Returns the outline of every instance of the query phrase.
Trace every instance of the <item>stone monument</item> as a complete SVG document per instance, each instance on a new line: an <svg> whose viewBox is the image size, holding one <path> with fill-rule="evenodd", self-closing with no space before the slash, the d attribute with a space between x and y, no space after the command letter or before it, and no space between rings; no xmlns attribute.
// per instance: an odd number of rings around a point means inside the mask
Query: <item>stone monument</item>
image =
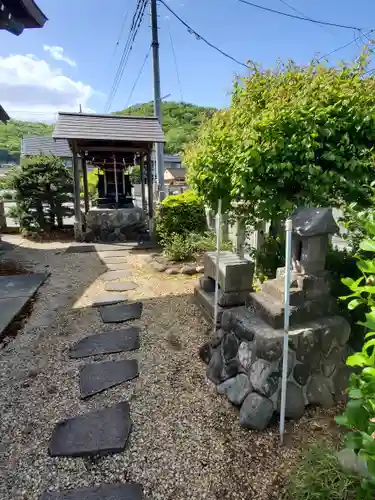
<svg viewBox="0 0 375 500"><path fill-rule="evenodd" d="M292 242L293 248L293 268L290 292L290 321L286 407L286 417L296 419L302 417L306 405L319 405L328 407L342 397L347 384L348 370L345 364L350 327L345 319L337 315L336 302L330 294L330 275L324 268L330 235L338 230L330 209L320 208L298 209L292 216L293 226ZM207 377L217 385L218 392L225 395L232 403L240 408L240 423L246 427L261 430L268 426L274 414L280 411L283 338L283 301L285 268L279 268L275 279L264 282L259 292L250 292L245 306L222 311L220 328L209 343L201 347L200 354L207 364Z"/></svg>

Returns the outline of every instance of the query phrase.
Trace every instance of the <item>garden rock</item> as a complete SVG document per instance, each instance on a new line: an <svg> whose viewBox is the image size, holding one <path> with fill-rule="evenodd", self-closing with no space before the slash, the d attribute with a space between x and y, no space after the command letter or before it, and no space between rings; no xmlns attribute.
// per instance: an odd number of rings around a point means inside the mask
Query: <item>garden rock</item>
<svg viewBox="0 0 375 500"><path fill-rule="evenodd" d="M224 337L221 345L222 347L222 351L223 357L226 362L228 362L233 359L236 358L239 345L239 341L237 337L232 333L227 333Z"/></svg>
<svg viewBox="0 0 375 500"><path fill-rule="evenodd" d="M199 281L201 289L208 293L212 293L215 292L215 280L211 278L202 277L198 279L200 280Z"/></svg>
<svg viewBox="0 0 375 500"><path fill-rule="evenodd" d="M202 361L206 364L209 364L212 354L212 348L211 343L206 343L200 347L199 352L199 356Z"/></svg>
<svg viewBox="0 0 375 500"><path fill-rule="evenodd" d="M162 272L166 271L167 267L167 266L154 260L151 264L154 270L156 270L158 272Z"/></svg>
<svg viewBox="0 0 375 500"><path fill-rule="evenodd" d="M301 385L306 385L311 373L310 368L308 365L301 363L297 363L294 368L293 376L297 383Z"/></svg>
<svg viewBox="0 0 375 500"><path fill-rule="evenodd" d="M206 371L206 375L208 379L209 379L216 384L220 384L224 378L223 376L224 364L222 356L220 346L219 348L213 349L210 361Z"/></svg>
<svg viewBox="0 0 375 500"><path fill-rule="evenodd" d="M185 265L181 267L180 272L182 274L188 275L192 275L196 274L196 266L194 265Z"/></svg>
<svg viewBox="0 0 375 500"><path fill-rule="evenodd" d="M313 376L307 386L306 396L310 404L318 404L326 408L333 406L334 401L331 393L328 387L327 379L321 376Z"/></svg>
<svg viewBox="0 0 375 500"><path fill-rule="evenodd" d="M250 371L250 381L255 391L270 397L277 389L279 384L280 376L280 372L275 372L273 368L269 362L263 360L257 359L253 364Z"/></svg>
<svg viewBox="0 0 375 500"><path fill-rule="evenodd" d="M221 394L225 394L229 400L235 405L240 406L243 402L246 396L252 391L252 387L250 382L248 376L244 374L240 374L235 377L228 379L217 387L217 391Z"/></svg>
<svg viewBox="0 0 375 500"><path fill-rule="evenodd" d="M285 416L292 419L297 419L301 418L304 412L305 406L305 402L303 393L302 389L292 382L287 383L286 397ZM280 402L281 394L279 394L278 408L280 411Z"/></svg>
<svg viewBox="0 0 375 500"><path fill-rule="evenodd" d="M199 265L197 266L196 267L196 273L203 273L204 271L204 267L203 265Z"/></svg>
<svg viewBox="0 0 375 500"><path fill-rule="evenodd" d="M179 274L179 271L177 269L173 268L169 268L165 270L165 273L168 275L175 275Z"/></svg>
<svg viewBox="0 0 375 500"><path fill-rule="evenodd" d="M211 345L213 348L218 347L221 343L224 337L226 332L225 333L224 329L220 328L221 329L217 329L213 335L211 341Z"/></svg>
<svg viewBox="0 0 375 500"><path fill-rule="evenodd" d="M273 414L273 404L269 399L252 391L245 399L240 410L240 424L245 427L256 430L264 430L268 426Z"/></svg>
<svg viewBox="0 0 375 500"><path fill-rule="evenodd" d="M252 345L248 342L244 341L240 343L238 350L238 356L240 367L241 367L247 372L249 371L252 363L253 358L252 349Z"/></svg>
<svg viewBox="0 0 375 500"><path fill-rule="evenodd" d="M258 331L257 332L255 339L256 356L260 358L264 359L268 361L276 361L281 357L282 353L282 349L283 341L282 337L276 336L268 336L266 332Z"/></svg>
<svg viewBox="0 0 375 500"><path fill-rule="evenodd" d="M40 500L143 500L143 496L142 487L138 484L107 484L92 488L82 488L74 490L66 490L58 492L45 492Z"/></svg>

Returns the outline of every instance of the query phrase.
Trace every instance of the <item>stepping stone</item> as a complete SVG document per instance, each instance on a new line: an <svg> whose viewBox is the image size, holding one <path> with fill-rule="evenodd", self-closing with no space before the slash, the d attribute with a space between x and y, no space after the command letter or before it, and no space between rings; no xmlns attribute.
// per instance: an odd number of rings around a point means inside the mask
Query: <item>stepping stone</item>
<svg viewBox="0 0 375 500"><path fill-rule="evenodd" d="M70 349L69 356L75 359L87 357L102 354L108 354L135 350L140 347L139 337L140 329L136 327L133 327L110 332L101 333L89 336L81 340Z"/></svg>
<svg viewBox="0 0 375 500"><path fill-rule="evenodd" d="M82 415L59 422L55 427L49 445L49 454L53 457L80 457L100 455L103 456L108 454L122 452L125 448L131 429L130 408L128 402L121 402L116 405Z"/></svg>
<svg viewBox="0 0 375 500"><path fill-rule="evenodd" d="M66 249L65 253L89 253L96 252L96 250L95 245L91 245L83 244L81 245L71 245Z"/></svg>
<svg viewBox="0 0 375 500"><path fill-rule="evenodd" d="M117 263L110 263L104 262L105 265L109 271L119 271L124 270L131 271L131 266L127 263L126 262L122 263L121 262Z"/></svg>
<svg viewBox="0 0 375 500"><path fill-rule="evenodd" d="M126 301L126 297L123 294L119 293L103 292L93 298L92 303L92 307L99 307L99 306L115 304L117 303Z"/></svg>
<svg viewBox="0 0 375 500"><path fill-rule="evenodd" d="M105 290L111 292L123 292L132 290L137 288L137 284L133 282L110 282L105 284Z"/></svg>
<svg viewBox="0 0 375 500"><path fill-rule="evenodd" d="M120 271L109 271L100 276L100 280L105 281L112 281L121 279L126 278L128 278L130 274L129 271L122 270Z"/></svg>
<svg viewBox="0 0 375 500"><path fill-rule="evenodd" d="M104 306L99 309L103 323L118 323L140 318L141 316L143 306L141 302L133 302L135 303L119 304Z"/></svg>
<svg viewBox="0 0 375 500"><path fill-rule="evenodd" d="M135 360L122 360L120 361L111 361L89 364L83 367L80 372L80 392L83 399L125 382L131 380L139 375L138 368L138 362Z"/></svg>
<svg viewBox="0 0 375 500"><path fill-rule="evenodd" d="M102 257L101 260L105 263L121 263L130 265L128 257L126 255L120 256L116 255L114 256L110 256Z"/></svg>
<svg viewBox="0 0 375 500"><path fill-rule="evenodd" d="M104 485L94 488L88 488L72 490L64 490L60 492L45 492L39 500L143 500L143 494L141 485L137 484L107 484L109 485Z"/></svg>

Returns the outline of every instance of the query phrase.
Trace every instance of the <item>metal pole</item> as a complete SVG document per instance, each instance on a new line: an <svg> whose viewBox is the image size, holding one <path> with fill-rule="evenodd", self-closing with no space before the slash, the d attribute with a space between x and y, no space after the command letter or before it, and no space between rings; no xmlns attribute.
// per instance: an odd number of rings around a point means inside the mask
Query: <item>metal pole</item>
<svg viewBox="0 0 375 500"><path fill-rule="evenodd" d="M280 438L281 444L283 444L285 424L286 391L287 387L288 354L289 327L290 311L289 312L290 301L291 265L292 249L292 220L288 219L285 224L286 234L285 265L284 288L284 333L283 354L282 377L281 397L280 420Z"/></svg>
<svg viewBox="0 0 375 500"><path fill-rule="evenodd" d="M143 153L141 153L140 162L141 183L141 190L142 204L142 208L146 215L147 206L146 203L145 184L145 174L144 157Z"/></svg>
<svg viewBox="0 0 375 500"><path fill-rule="evenodd" d="M116 204L118 204L118 190L117 173L116 158L114 154L113 157L114 167L114 171L115 189L115 196Z"/></svg>
<svg viewBox="0 0 375 500"><path fill-rule="evenodd" d="M162 126L161 92L160 87L160 75L159 52L158 30L157 17L157 0L151 0L151 16L152 38L153 69L154 97L154 113ZM155 147L156 159L156 169L159 194L159 199L162 200L164 196L164 143L156 143Z"/></svg>
<svg viewBox="0 0 375 500"><path fill-rule="evenodd" d="M78 242L82 240L82 223L81 218L80 195L80 178L78 161L77 156L77 151L76 142L74 141L72 142L73 164L74 190L74 211L75 217L74 228L75 238Z"/></svg>
<svg viewBox="0 0 375 500"><path fill-rule="evenodd" d="M218 313L219 288L220 273L219 271L220 259L221 233L221 215L222 201L220 198L218 201L218 208L216 216L216 267L215 288L215 292L214 315L214 322L213 329L214 333L216 332Z"/></svg>
<svg viewBox="0 0 375 500"><path fill-rule="evenodd" d="M86 162L85 151L81 151L80 156L81 154L81 159L82 173L83 179L84 199L85 213L87 214L90 208L89 198L88 183L87 163Z"/></svg>

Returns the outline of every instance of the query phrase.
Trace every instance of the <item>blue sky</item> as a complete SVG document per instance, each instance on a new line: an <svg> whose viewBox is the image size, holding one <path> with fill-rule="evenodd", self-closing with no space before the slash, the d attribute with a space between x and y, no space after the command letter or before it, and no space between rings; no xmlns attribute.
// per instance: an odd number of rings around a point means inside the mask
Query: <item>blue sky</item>
<svg viewBox="0 0 375 500"><path fill-rule="evenodd" d="M0 101L14 118L51 120L59 109L77 110L80 102L86 110L102 112L118 65L137 0L36 0L49 19L44 28L25 31L19 38L4 31L0 31ZM266 67L273 66L278 58L282 60L292 59L299 63L306 63L316 54L324 54L354 39L355 33L351 30L323 27L261 11L233 0L169 0L168 4L193 28L213 43L240 60L254 60ZM159 9L161 81L163 95L172 94L168 99L181 100L169 35L170 30L178 61L184 101L202 105L221 107L228 103L233 73L243 73L244 69L211 49L192 35L160 4ZM375 28L375 2L368 0L313 0L287 0L289 4L313 18L361 27L366 31ZM149 17L145 16L111 109L115 111L126 107L131 90L150 43ZM153 95L151 62L149 58L129 104L151 100ZM330 60L351 59L358 55L360 47L353 42L349 47L334 54ZM267 7L293 13L281 0L253 0ZM123 35L117 48L116 43L126 10L130 11Z"/></svg>

